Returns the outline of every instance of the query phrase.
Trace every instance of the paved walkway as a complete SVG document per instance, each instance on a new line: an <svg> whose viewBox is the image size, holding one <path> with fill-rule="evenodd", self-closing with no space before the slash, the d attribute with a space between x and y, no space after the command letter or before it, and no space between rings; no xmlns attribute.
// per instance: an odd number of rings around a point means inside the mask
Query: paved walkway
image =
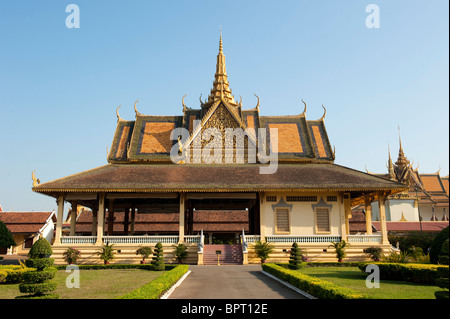
<svg viewBox="0 0 450 319"><path fill-rule="evenodd" d="M234 265L212 266L201 266L191 265L188 269L192 271L176 290L170 295L169 299L306 299L305 297L262 273L260 265Z"/></svg>

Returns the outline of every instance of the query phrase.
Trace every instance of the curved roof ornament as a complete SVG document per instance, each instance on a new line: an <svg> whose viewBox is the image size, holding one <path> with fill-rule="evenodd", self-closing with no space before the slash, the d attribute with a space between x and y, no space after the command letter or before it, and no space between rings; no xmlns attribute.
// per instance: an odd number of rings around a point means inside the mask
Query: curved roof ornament
<svg viewBox="0 0 450 319"><path fill-rule="evenodd" d="M204 103L201 99L202 97L202 93L201 95L200 93L199 100L202 108L205 104L206 100L205 101Z"/></svg>
<svg viewBox="0 0 450 319"><path fill-rule="evenodd" d="M182 98L183 111L186 111L184 110L189 109L185 104L184 102L184 98L187 96L187 92Z"/></svg>
<svg viewBox="0 0 450 319"><path fill-rule="evenodd" d="M374 175L375 174L371 172L367 169L367 165L365 165L365 169L368 174Z"/></svg>
<svg viewBox="0 0 450 319"><path fill-rule="evenodd" d="M240 100L238 104L239 104L240 107L242 107L242 96L240 96ZM234 96L233 97L234 99Z"/></svg>
<svg viewBox="0 0 450 319"><path fill-rule="evenodd" d="M257 96L255 92L254 94L257 99L257 104L255 108L259 111L260 101L260 97L259 99L258 94Z"/></svg>
<svg viewBox="0 0 450 319"><path fill-rule="evenodd" d="M32 178L33 182L32 186L35 187L40 184L40 180L36 178L35 171L34 169L32 172Z"/></svg>
<svg viewBox="0 0 450 319"><path fill-rule="evenodd" d="M327 112L325 107L324 107L322 103L322 108L324 109L324 113L322 117L319 119L323 121L326 115L326 111Z"/></svg>
<svg viewBox="0 0 450 319"><path fill-rule="evenodd" d="M141 113L138 112L136 106L137 102L138 104L139 99L138 98L134 104L134 108L136 115L140 115Z"/></svg>
<svg viewBox="0 0 450 319"><path fill-rule="evenodd" d="M305 115L307 110L307 105L302 98L301 102L302 101L304 105L305 106L303 111L301 115Z"/></svg>
<svg viewBox="0 0 450 319"><path fill-rule="evenodd" d="M440 175L441 167L439 164L439 170L434 174L436 175Z"/></svg>
<svg viewBox="0 0 450 319"><path fill-rule="evenodd" d="M123 120L120 116L118 111L121 106L120 104L116 109L116 113L117 119L118 122L122 120Z"/></svg>

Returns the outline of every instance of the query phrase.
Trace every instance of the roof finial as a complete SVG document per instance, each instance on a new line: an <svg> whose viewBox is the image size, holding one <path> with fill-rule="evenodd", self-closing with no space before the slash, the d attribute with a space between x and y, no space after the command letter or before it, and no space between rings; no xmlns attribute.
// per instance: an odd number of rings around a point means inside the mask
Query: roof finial
<svg viewBox="0 0 450 319"><path fill-rule="evenodd" d="M398 126L399 141L399 145L400 147L399 151L403 152L401 141L400 126Z"/></svg>
<svg viewBox="0 0 450 319"><path fill-rule="evenodd" d="M305 115L307 110L307 105L304 101L303 99L301 100L304 105L304 109L301 115Z"/></svg>
<svg viewBox="0 0 450 319"><path fill-rule="evenodd" d="M136 105L138 103L139 99L138 98L134 104L134 109L137 117L137 115L141 115L140 114L137 110Z"/></svg>
<svg viewBox="0 0 450 319"><path fill-rule="evenodd" d="M219 53L222 53L223 51L222 36L222 26L220 26L220 33L219 48Z"/></svg>

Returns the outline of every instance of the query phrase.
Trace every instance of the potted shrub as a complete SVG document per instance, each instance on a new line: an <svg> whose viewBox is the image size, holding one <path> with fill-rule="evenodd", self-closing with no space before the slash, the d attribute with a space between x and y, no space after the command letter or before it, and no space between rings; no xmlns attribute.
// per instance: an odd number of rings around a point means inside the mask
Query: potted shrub
<svg viewBox="0 0 450 319"><path fill-rule="evenodd" d="M376 262L380 260L382 251L383 250L379 247L370 247L368 248L363 249L364 254L365 253L368 254L371 260Z"/></svg>
<svg viewBox="0 0 450 319"><path fill-rule="evenodd" d="M335 242L328 246L330 247L334 247L336 254L337 259L338 257L338 262L342 262L342 261L345 256L345 248L350 245L344 241L346 240L342 240L339 242Z"/></svg>
<svg viewBox="0 0 450 319"><path fill-rule="evenodd" d="M188 253L187 246L184 244L181 243L175 246L175 255L178 261L178 263L182 264L183 262L187 257Z"/></svg>
<svg viewBox="0 0 450 319"><path fill-rule="evenodd" d="M103 260L105 265L109 264L109 261L114 259L115 251L112 244L106 243L106 244L102 246L102 247L97 253L98 256L99 254L100 259Z"/></svg>
<svg viewBox="0 0 450 319"><path fill-rule="evenodd" d="M64 259L69 265L72 264L76 263L76 262L79 258L81 253L80 250L78 250L74 248L67 248L67 249L63 254Z"/></svg>
<svg viewBox="0 0 450 319"><path fill-rule="evenodd" d="M149 247L139 247L141 248L137 249L136 254L140 254L143 258L140 262L141 264L145 264L145 259L149 257L152 253L152 249Z"/></svg>
<svg viewBox="0 0 450 319"><path fill-rule="evenodd" d="M165 269L163 254L163 247L161 243L160 242L156 244L155 247L151 264L154 266L154 270L159 271L161 271Z"/></svg>
<svg viewBox="0 0 450 319"><path fill-rule="evenodd" d="M256 241L254 247L256 255L261 259L261 263L265 263L269 256L273 251L274 247L267 242Z"/></svg>

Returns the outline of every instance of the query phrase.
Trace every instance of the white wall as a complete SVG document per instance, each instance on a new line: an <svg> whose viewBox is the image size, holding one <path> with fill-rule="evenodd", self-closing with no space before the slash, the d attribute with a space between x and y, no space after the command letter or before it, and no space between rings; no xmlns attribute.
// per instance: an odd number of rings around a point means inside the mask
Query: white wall
<svg viewBox="0 0 450 319"><path fill-rule="evenodd" d="M341 214L344 210L344 206L341 202L341 197L336 193L266 193L265 196L277 196L276 202L268 202L264 198L264 203L260 204L261 214L263 214L261 221L265 223L265 235L278 235L275 231L275 212L272 206L277 204L282 196L287 205L292 205L292 209L290 212L290 231L289 235L319 235L316 232L314 211L312 205L318 203L322 197L326 204L331 205L330 216L330 235L341 235ZM317 202L287 202L286 196L317 196ZM327 196L337 196L339 199L335 202L327 202Z"/></svg>

